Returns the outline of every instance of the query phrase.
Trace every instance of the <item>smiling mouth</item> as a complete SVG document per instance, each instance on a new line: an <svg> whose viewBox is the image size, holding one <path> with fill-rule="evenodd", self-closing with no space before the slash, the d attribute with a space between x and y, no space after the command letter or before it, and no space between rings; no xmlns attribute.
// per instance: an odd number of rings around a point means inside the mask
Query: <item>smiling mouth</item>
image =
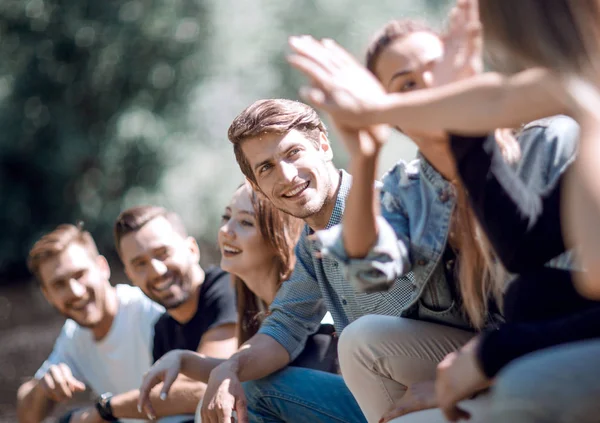
<svg viewBox="0 0 600 423"><path fill-rule="evenodd" d="M92 300L93 299L89 298L84 301L80 301L69 306L70 309L77 312L84 311L88 305L92 304Z"/></svg>
<svg viewBox="0 0 600 423"><path fill-rule="evenodd" d="M307 189L310 183L310 181L303 184L299 185L291 190L283 194L282 197L287 198L292 198L299 195Z"/></svg>
<svg viewBox="0 0 600 423"><path fill-rule="evenodd" d="M169 277L171 278L166 278L159 282L153 285L151 289L156 292L161 292L166 291L172 286L176 283L176 278L173 276Z"/></svg>
<svg viewBox="0 0 600 423"><path fill-rule="evenodd" d="M235 255L236 255L242 252L243 251L239 249L230 245L223 245L222 250L223 254L228 256Z"/></svg>

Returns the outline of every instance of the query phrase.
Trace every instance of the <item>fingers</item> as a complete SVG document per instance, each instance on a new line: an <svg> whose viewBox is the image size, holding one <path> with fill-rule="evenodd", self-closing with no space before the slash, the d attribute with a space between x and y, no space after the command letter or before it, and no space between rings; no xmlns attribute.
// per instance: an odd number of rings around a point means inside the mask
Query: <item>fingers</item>
<svg viewBox="0 0 600 423"><path fill-rule="evenodd" d="M332 60L332 54L322 43L309 36L293 36L289 38L288 43L293 52L310 60L324 69L330 72L334 70L337 67L334 60Z"/></svg>
<svg viewBox="0 0 600 423"><path fill-rule="evenodd" d="M299 92L300 97L305 101L312 104L318 108L325 109L327 104L327 99L325 94L323 90L317 88L311 87L302 87Z"/></svg>
<svg viewBox="0 0 600 423"><path fill-rule="evenodd" d="M330 86L330 82L332 77L330 73L318 63L315 62L309 58L299 55L292 55L287 58L288 63L309 78L313 86L324 89Z"/></svg>
<svg viewBox="0 0 600 423"><path fill-rule="evenodd" d="M235 405L235 409L237 416L237 422L240 423L249 423L249 421L247 409L247 401L242 391L241 397L237 399Z"/></svg>
<svg viewBox="0 0 600 423"><path fill-rule="evenodd" d="M73 376L70 368L64 363L60 363L58 366L66 382L72 392L84 392L86 387L84 383L78 380Z"/></svg>
<svg viewBox="0 0 600 423"><path fill-rule="evenodd" d="M447 420L451 422L456 422L463 419L466 420L470 419L470 413L462 409L455 405L446 407L442 407L442 411Z"/></svg>
<svg viewBox="0 0 600 423"><path fill-rule="evenodd" d="M43 388L49 398L55 401L60 402L72 398L75 389L79 390L83 386L83 390L85 390L85 385L73 377L69 368L65 364L61 363L62 364L51 366L48 371L41 380Z"/></svg>
<svg viewBox="0 0 600 423"><path fill-rule="evenodd" d="M174 383L178 376L178 372L173 370L174 369L169 369L169 370L166 374L163 383L163 387L162 387L160 396L161 400L165 400L166 399L172 385Z"/></svg>
<svg viewBox="0 0 600 423"><path fill-rule="evenodd" d="M138 412L142 413L146 415L151 419L155 419L155 413L151 404L150 395L152 388L162 381L159 373L148 372L144 378L141 385L139 389L139 393L138 402L137 406Z"/></svg>

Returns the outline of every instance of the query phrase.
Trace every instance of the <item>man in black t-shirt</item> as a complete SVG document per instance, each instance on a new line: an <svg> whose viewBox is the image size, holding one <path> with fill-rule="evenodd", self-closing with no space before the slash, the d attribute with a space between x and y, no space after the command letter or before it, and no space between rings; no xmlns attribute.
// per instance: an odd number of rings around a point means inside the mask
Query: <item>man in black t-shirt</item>
<svg viewBox="0 0 600 423"><path fill-rule="evenodd" d="M236 314L235 299L232 292L232 285L229 274L217 267L211 267L206 270L204 281L197 292L198 298L196 313L190 320L184 323L179 322L167 312L160 317L155 325L155 331L153 353L153 358L155 362L169 351L176 349L197 350L204 335L211 330L218 327L236 322Z"/></svg>
<svg viewBox="0 0 600 423"><path fill-rule="evenodd" d="M134 285L138 286L149 298L165 307L166 313L159 318L154 328L153 357L155 361L174 348L192 350L215 358L229 358L237 349L236 327L237 317L235 294L228 274L217 267L210 268L205 272L199 264L200 252L194 237L189 236L179 216L158 206L141 206L128 209L121 213L115 224L114 231L116 247L125 267L125 272ZM169 399L180 393L184 397L192 391L196 393L205 391L196 386L199 382L180 376L169 393ZM157 416L170 414L160 412L165 402L157 400L160 390L155 390L150 397L151 404ZM185 412L191 414L195 412L196 403Z"/></svg>

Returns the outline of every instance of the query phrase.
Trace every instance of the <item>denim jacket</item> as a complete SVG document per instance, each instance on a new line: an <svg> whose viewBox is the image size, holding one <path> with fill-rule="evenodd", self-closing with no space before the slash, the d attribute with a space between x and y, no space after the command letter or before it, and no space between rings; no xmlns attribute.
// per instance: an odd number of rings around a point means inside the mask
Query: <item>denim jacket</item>
<svg viewBox="0 0 600 423"><path fill-rule="evenodd" d="M411 285L403 307L402 315L466 328L470 327L451 292L447 282L441 260L446 246L451 219L456 203L456 193L452 184L444 178L419 154L417 159L409 163L399 162L383 176L380 196L382 216L378 217L378 238L366 258L350 259L344 249L341 234L341 225L317 233L323 256L335 257L342 264L347 279L359 290L374 284L388 283L395 280L394 284ZM521 150L521 158L514 168L528 186L541 191L553 186L560 175L574 159L579 135L579 127L573 120L565 116L555 116L530 123L523 128L518 137Z"/></svg>

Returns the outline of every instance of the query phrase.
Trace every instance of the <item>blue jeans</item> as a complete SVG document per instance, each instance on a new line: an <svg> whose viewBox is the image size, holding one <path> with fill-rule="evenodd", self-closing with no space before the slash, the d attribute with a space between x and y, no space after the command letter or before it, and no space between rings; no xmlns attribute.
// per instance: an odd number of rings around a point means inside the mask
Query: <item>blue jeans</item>
<svg viewBox="0 0 600 423"><path fill-rule="evenodd" d="M264 423L281 422L299 422L366 423L366 420L353 396L345 384L341 376L305 368L293 367L286 368L262 379L242 383L248 402L248 410L250 422Z"/></svg>
<svg viewBox="0 0 600 423"><path fill-rule="evenodd" d="M509 365L499 374L493 391L491 409L491 422L532 423L597 423L600 418L600 340L594 340L569 344L540 351L526 356Z"/></svg>

